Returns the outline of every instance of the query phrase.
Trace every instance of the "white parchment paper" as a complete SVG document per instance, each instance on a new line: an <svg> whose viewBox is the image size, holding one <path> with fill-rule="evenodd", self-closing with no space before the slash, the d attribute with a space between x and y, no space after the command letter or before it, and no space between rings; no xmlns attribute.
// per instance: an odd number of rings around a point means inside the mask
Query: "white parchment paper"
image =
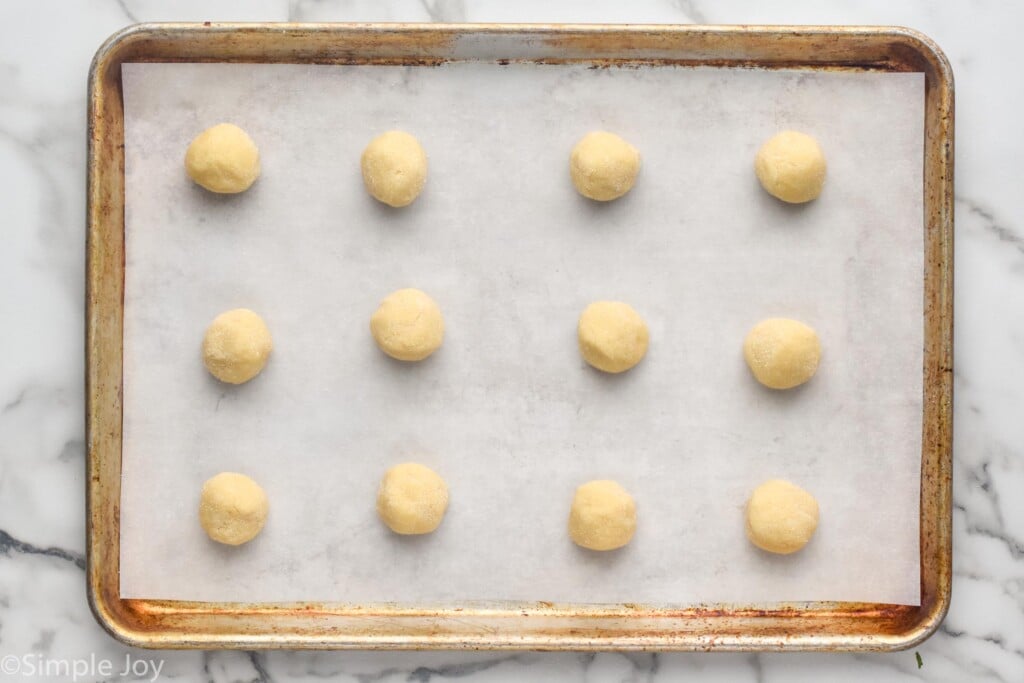
<svg viewBox="0 0 1024 683"><path fill-rule="evenodd" d="M126 119L126 259L121 589L125 597L230 601L442 602L501 599L667 603L844 600L919 603L918 512L922 388L922 189L923 77L919 74L776 72L673 67L627 68L453 63L438 67L128 64L123 70ZM753 323L771 316L795 317L817 328L825 351L817 377L799 390L772 393L754 382L742 360L741 341ZM743 505L753 487L775 476L792 480L815 494L822 510L818 534L801 553L783 557L760 552L744 538ZM378 522L373 505L380 475L391 465L413 459L436 469L449 483L452 504L441 528L430 537L397 537ZM584 305L599 298L627 301L645 317L652 333L649 355L631 373L608 377L585 366L576 349L575 324ZM403 364L386 358L372 343L367 320L385 294L412 285L437 299L448 323L444 347L425 363ZM772 134L790 127L816 135L827 155L830 173L822 198L806 206L786 206L761 191L751 167L756 149ZM233 388L211 379L200 362L200 338L212 317L234 307L250 307L265 317L276 342L270 364L254 382ZM243 126L260 146L263 174L250 191L234 197L208 194L186 178L182 157L193 135L223 120ZM370 199L360 182L359 155L371 137L392 127L412 131L427 149L431 169L424 193L410 208L395 211ZM617 553L595 554L573 546L565 528L574 487L595 478L615 478L636 496L640 524L631 545ZM224 470L246 472L267 490L272 510L263 534L244 547L222 547L207 539L196 518L202 481ZM644 163L635 190L619 201L600 205L577 196L567 176L568 153L578 137L595 128L614 130L640 149Z"/></svg>

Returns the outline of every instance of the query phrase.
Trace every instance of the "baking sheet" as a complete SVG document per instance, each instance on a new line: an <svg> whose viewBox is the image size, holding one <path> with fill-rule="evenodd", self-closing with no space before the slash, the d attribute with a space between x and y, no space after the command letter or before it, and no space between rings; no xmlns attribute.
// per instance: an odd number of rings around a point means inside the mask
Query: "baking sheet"
<svg viewBox="0 0 1024 683"><path fill-rule="evenodd" d="M921 436L923 76L914 74L660 67L591 69L585 65L451 63L436 67L173 64L125 64L126 252L121 597L203 600L446 603L501 599L596 603L669 603L843 600L919 604L918 509ZM751 380L739 348L749 326L770 315L796 317L816 327L824 345L823 363L813 382L793 392L772 393ZM744 538L742 509L750 489L771 476L790 479L814 493L822 509L818 535L800 554L782 557L761 553ZM424 289L439 302L447 320L445 346L424 364L403 365L380 354L368 334L368 318L383 295L406 285ZM652 341L647 359L625 376L604 376L583 365L575 345L575 322L584 305L597 298L627 300L648 320ZM410 459L430 465L448 480L452 502L442 527L430 537L396 537L377 520L372 503L384 469ZM198 356L202 331L215 314L241 305L263 314L276 340L271 363L255 382L232 388L209 378ZM785 127L818 136L829 160L829 177L823 197L802 208L783 205L761 191L751 169L760 142ZM195 133L222 120L240 124L260 145L263 175L243 196L213 196L190 183L182 168L183 151ZM407 129L422 141L431 160L427 187L415 204L397 212L371 200L362 187L357 160L368 139L389 128ZM224 469L244 472L263 484L272 504L268 524L257 540L238 548L217 546L198 527L196 509L201 482ZM616 478L637 498L640 525L629 547L599 555L574 547L564 528L574 487L593 478ZM567 153L578 138L595 127L615 131L641 149L643 167L635 190L610 205L578 197L567 178Z"/></svg>

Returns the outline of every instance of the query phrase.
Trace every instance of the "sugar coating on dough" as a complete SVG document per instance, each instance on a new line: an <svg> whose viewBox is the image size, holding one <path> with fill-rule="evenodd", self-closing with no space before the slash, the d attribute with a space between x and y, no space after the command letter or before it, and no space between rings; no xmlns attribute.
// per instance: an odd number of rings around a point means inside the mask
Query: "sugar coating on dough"
<svg viewBox="0 0 1024 683"><path fill-rule="evenodd" d="M640 166L640 156L637 149L617 135L604 131L595 131L587 134L574 146L570 158L570 176L577 190L584 196L597 201L611 201L624 195L634 186Z"/></svg>
<svg viewBox="0 0 1024 683"><path fill-rule="evenodd" d="M621 373L635 366L645 356L649 342L649 330L642 317L628 304L612 301L600 301L589 304L581 315L578 324L578 343L581 354L586 362L597 369L610 373Z"/></svg>
<svg viewBox="0 0 1024 683"><path fill-rule="evenodd" d="M419 289L407 288L392 292L383 300L371 317L370 324L371 334L381 350L393 358L405 361L421 361L433 353L442 345L444 334L444 320L439 307L433 299Z"/></svg>
<svg viewBox="0 0 1024 683"><path fill-rule="evenodd" d="M617 549L629 543L636 529L636 505L632 496L617 482L609 480L594 480L577 487L572 503L568 525L570 536L575 543L585 548L601 551Z"/></svg>
<svg viewBox="0 0 1024 683"><path fill-rule="evenodd" d="M416 138L405 131L392 130L384 133L373 139L366 147L361 158L361 167L364 183L368 191L375 199L393 207L403 207L409 205L419 196L425 183L428 165L426 153Z"/></svg>
<svg viewBox="0 0 1024 683"><path fill-rule="evenodd" d="M202 488L199 509L200 524L212 540L229 545L238 545L248 542L257 536L263 528L268 514L269 504L265 492L255 481L244 475L232 472L222 472L206 481Z"/></svg>
<svg viewBox="0 0 1024 683"><path fill-rule="evenodd" d="M747 502L746 511L746 532L750 541L758 547L771 553L790 554L800 550L809 542L817 527L819 518L819 509L815 498L808 492L786 480L769 480L757 487Z"/></svg>
<svg viewBox="0 0 1024 683"><path fill-rule="evenodd" d="M393 532L404 535L425 534L434 531L442 522L449 500L447 485L439 475L426 466L416 463L404 463L390 468L383 477L377 494L376 509L381 519Z"/></svg>
<svg viewBox="0 0 1024 683"><path fill-rule="evenodd" d="M205 130L192 140L186 152L185 159L186 170L191 179L204 188L215 193L239 193L248 189L260 175L260 162L258 148L247 133L237 126L229 123L221 123Z"/></svg>
<svg viewBox="0 0 1024 683"><path fill-rule="evenodd" d="M817 335L813 328L799 321L783 318L770 318L757 323L749 332L744 342L744 357L751 371L759 382L772 389L789 389L807 382L816 372L821 358L821 346Z"/></svg>
<svg viewBox="0 0 1024 683"><path fill-rule="evenodd" d="M203 361L209 372L220 381L232 384L239 384L249 381L261 372L265 366L273 347L272 339L269 330L261 317L253 311L244 308L226 311L215 318L205 332L202 347Z"/></svg>
<svg viewBox="0 0 1024 683"><path fill-rule="evenodd" d="M773 196L788 203L805 203L817 198L822 190L826 174L826 164L824 155L816 140L811 136L795 131L783 131L766 141L759 150L755 159L755 172L763 188Z"/></svg>

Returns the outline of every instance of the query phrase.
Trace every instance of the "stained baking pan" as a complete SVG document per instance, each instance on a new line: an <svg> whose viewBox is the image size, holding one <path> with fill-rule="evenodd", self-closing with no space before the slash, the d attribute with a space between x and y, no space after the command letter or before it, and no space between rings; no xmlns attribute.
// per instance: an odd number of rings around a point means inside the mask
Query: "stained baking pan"
<svg viewBox="0 0 1024 683"><path fill-rule="evenodd" d="M870 27L559 26L536 25L150 24L131 27L114 36L98 52L90 73L87 286L88 585L91 605L100 623L124 643L153 648L268 647L329 648L461 648L580 650L889 650L912 646L935 630L948 606L951 574L952 234L953 84L949 64L929 39L906 29ZM124 110L120 66L132 62L224 62L417 66L469 59L605 65L661 65L923 72L925 83L923 185L923 400L920 507L920 606L833 602L778 603L769 605L701 604L688 607L632 603L596 605L540 602L471 602L430 607L407 604L193 602L121 598L119 581L125 256Z"/></svg>

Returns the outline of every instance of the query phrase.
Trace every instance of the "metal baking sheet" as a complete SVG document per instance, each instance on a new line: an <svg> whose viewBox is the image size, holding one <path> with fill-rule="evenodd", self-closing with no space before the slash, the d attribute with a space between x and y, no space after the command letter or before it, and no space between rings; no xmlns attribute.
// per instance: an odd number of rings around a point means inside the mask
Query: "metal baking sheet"
<svg viewBox="0 0 1024 683"><path fill-rule="evenodd" d="M586 595L569 594L565 597L557 595L558 591L552 591L551 599L560 600L559 604L568 605L567 609L573 614L582 614L596 610L615 611L616 605L606 605L599 607L589 606L585 603L595 602L618 603L617 609L636 610L641 608L655 611L669 609L680 609L680 603L686 605L697 604L698 600L695 595L684 595L679 601L673 601L669 598L659 600L657 591L651 594L638 595L638 598L628 605L621 601L629 599L622 595L613 595L605 594L605 599L601 599L599 585L594 594L597 599L588 599ZM453 41L451 46L453 55L469 61L470 66L473 62L493 64L495 69L502 59L501 54L508 54L510 59L516 59L528 61L536 61L543 58L543 55L535 55L533 59L519 52L528 41L517 44L515 40L510 39L504 44L497 35L472 36L464 34ZM438 609L442 614L445 610L446 597L448 604L457 604L462 611L474 609L474 603L467 603L457 598L460 596L431 596L437 599L425 601L421 605L410 599L396 599L397 604L382 605L380 599L374 600L371 595L371 599L358 601L360 607L352 609L380 609L387 613L400 614L404 611L422 609L428 604L435 605L442 605ZM476 594L467 596L473 598L515 598L518 602L503 601L494 603L486 608L481 605L476 608L488 613L494 610L494 604L513 609L515 605L536 605L538 600L548 598L541 594L529 602L525 601L533 595L520 593L511 595L491 594L478 590ZM744 599L752 596L741 596L736 602L748 604L755 603L767 608L768 613L783 611L790 607L785 605L769 604L775 601L760 599ZM597 57L593 57L589 60L585 57L579 57L579 64L566 64L561 67L569 70L577 68L585 69L589 66L597 65ZM421 35L415 30L410 30L407 35L411 38L419 38L419 47L423 47L425 43L423 39L425 34ZM214 600L219 598L211 594L198 594L186 597L193 599ZM245 599L244 595L224 593L224 597L219 600L227 599L236 601ZM798 599L800 596L791 592L780 591L781 599ZM288 594L275 601L302 599L306 596ZM928 542L923 537L921 558L923 570L927 571L924 555L924 549ZM664 60L651 59L650 64L655 64L671 69L670 65L665 64ZM723 597L712 595L709 601L717 603L723 602ZM922 277L920 281L927 291L929 285L928 277ZM434 642L418 643L407 641L403 644L427 646ZM272 600L276 599L261 593L255 599ZM159 597L167 597L158 595L148 595L144 592L135 594L148 598ZM129 355L125 362L127 367L132 367L133 356ZM516 63L515 68L520 69L525 68L529 69L530 65ZM924 305L918 308L919 312L923 307L927 315L927 303L928 299L926 295ZM656 319L665 316L660 309L655 314ZM481 51L485 54L467 54L470 50ZM927 378L927 343L926 346L926 365L924 374ZM638 625L643 622L639 619L629 622ZM461 65L453 64L444 68L456 68ZM168 604L181 606L186 603L177 602ZM653 306L656 308L665 306L664 302ZM927 429L922 436L926 441L927 448ZM339 595L337 599L347 599L346 595ZM759 622L766 625L770 621L766 619ZM847 73L855 73L857 70L847 69ZM423 58L419 57L416 63L423 63ZM845 74L835 74L838 78L842 78ZM553 604L549 609L559 610ZM382 31L377 37L383 38L384 34ZM813 605L822 605L822 603L806 603ZM927 233L923 232L924 237L927 243ZM618 577L624 581L628 581L628 578ZM786 75L779 71L779 77ZM663 558L658 564L664 565ZM345 61L349 60L353 56L349 55ZM923 511L923 517L927 515L927 511ZM381 594L386 595L386 587ZM501 646L501 643L492 643L497 646ZM207 601L205 605L215 604ZM370 61L370 55L364 56ZM923 526L921 534L925 534ZM918 255L919 263L922 257ZM707 610L707 604L702 608ZM886 609L896 609L890 606ZM494 53L495 48L500 52ZM405 62L398 61L398 65ZM142 603L149 603L147 599ZM526 35L520 32L519 36ZM315 596L311 596L315 599L320 599ZM465 60L461 64L466 65ZM602 66L608 65L602 62ZM927 70L924 74L927 78ZM927 325L925 331L927 337ZM927 483L927 477L923 480ZM734 607L734 611L740 609ZM928 597L922 595L923 599ZM637 617L642 616L635 613ZM642 605L634 604L638 602ZM137 574L137 570L133 570Z"/></svg>

